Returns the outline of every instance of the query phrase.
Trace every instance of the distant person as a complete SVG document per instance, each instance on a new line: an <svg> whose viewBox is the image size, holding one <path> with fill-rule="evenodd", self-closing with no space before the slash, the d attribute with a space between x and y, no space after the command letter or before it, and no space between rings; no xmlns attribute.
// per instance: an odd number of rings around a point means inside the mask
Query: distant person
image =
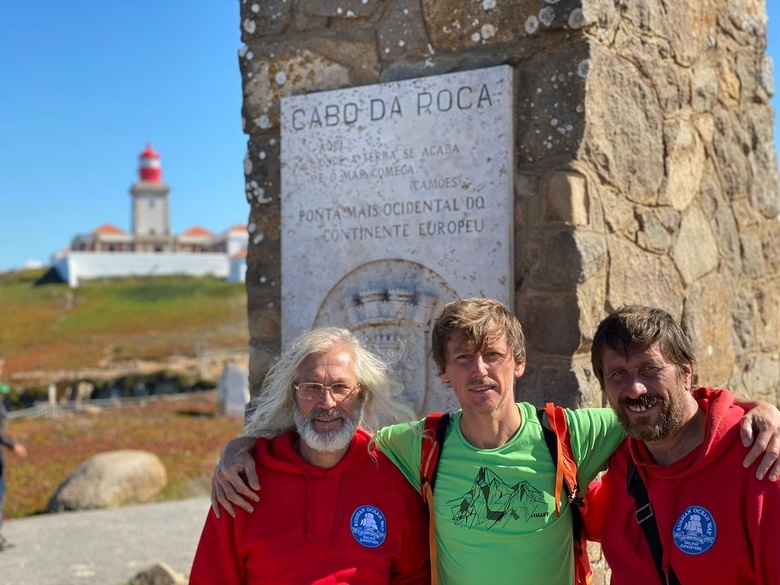
<svg viewBox="0 0 780 585"><path fill-rule="evenodd" d="M495 299L476 298L449 302L434 324L432 334L432 355L442 381L450 386L462 407L451 416L445 431L436 485L434 508L436 567L440 584L472 585L477 583L516 585L525 584L571 585L575 575L572 512L565 500L556 515L555 491L556 469L546 443L535 405L515 401L515 381L524 374L526 357L523 332L518 318ZM582 486L587 485L606 465L608 458L627 436L610 408L567 410L565 414ZM258 494L248 489L238 472L245 471L249 485L258 486L250 451L254 439L241 437L230 442L213 478L212 502L217 507L217 500L232 514L233 503L245 510L253 509L240 495L254 500ZM386 427L377 434L377 445L397 466L419 491L423 421ZM764 413L777 437L778 410L764 402ZM260 479L264 507L273 499ZM754 461L760 449L751 452ZM250 426L246 434L257 434Z"/></svg>
<svg viewBox="0 0 780 585"><path fill-rule="evenodd" d="M629 438L610 459L608 472L589 491L590 517L602 521L591 529L591 536L601 536L604 556L612 570L612 583L636 585L672 583L780 584L780 483L761 481L743 467L739 425L745 412L727 389L692 388L694 356L689 339L670 315L659 309L641 306L626 306L609 315L598 327L591 349L593 370ZM776 440L767 450L779 451L780 443Z"/></svg>
<svg viewBox="0 0 780 585"><path fill-rule="evenodd" d="M208 514L190 574L190 585L341 583L368 584L426 584L430 582L427 515L419 496L396 467L373 447L373 434L378 426L378 417L409 421L414 413L389 398L392 384L385 372L386 366L345 329L329 328L308 332L294 341L270 370L259 396L252 402L246 431L260 438L253 442L254 460L263 489L254 516L240 510L236 516L218 519L213 510Z"/></svg>
<svg viewBox="0 0 780 585"><path fill-rule="evenodd" d="M8 412L5 406L4 399L9 393L11 388L6 384L0 381L0 444L12 450L17 457L24 458L27 456L27 450L22 444L17 442L5 434L4 429L4 421L8 416ZM2 534L3 510L3 505L6 489L6 484L4 476L4 463L3 450L0 448L0 551L8 546L8 542ZM0 355L0 376L2 376L4 366L4 358Z"/></svg>

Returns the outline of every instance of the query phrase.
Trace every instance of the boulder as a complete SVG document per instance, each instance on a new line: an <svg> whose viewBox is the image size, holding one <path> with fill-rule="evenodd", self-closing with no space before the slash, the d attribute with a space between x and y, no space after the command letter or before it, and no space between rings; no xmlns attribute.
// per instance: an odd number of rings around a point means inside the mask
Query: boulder
<svg viewBox="0 0 780 585"><path fill-rule="evenodd" d="M48 504L47 511L52 512L114 507L126 504L148 502L154 499L167 483L166 469L157 455L149 452L137 450L119 450L99 454L84 462L59 488Z"/></svg>
<svg viewBox="0 0 780 585"><path fill-rule="evenodd" d="M128 585L185 585L187 581L184 576L180 575L164 562L159 563L147 568L137 574L133 579L129 581Z"/></svg>

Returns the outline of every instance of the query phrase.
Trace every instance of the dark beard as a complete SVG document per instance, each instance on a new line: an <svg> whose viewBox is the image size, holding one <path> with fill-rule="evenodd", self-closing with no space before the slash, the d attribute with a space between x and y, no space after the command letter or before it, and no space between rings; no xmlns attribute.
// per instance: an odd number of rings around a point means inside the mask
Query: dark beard
<svg viewBox="0 0 780 585"><path fill-rule="evenodd" d="M666 400L656 397L643 396L638 399L624 399L620 401L619 409L615 409L619 421L629 436L635 439L649 442L661 440L669 437L681 427L686 418L686 408L685 401L678 394L686 390L678 388L671 400ZM661 413L646 417L646 420L633 420L626 407L632 405L652 406L657 404L661 406Z"/></svg>

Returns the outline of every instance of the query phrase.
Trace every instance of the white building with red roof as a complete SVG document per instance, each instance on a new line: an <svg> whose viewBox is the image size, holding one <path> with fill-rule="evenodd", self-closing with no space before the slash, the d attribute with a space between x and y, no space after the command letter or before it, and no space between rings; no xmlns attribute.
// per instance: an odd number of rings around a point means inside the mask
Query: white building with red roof
<svg viewBox="0 0 780 585"><path fill-rule="evenodd" d="M67 250L55 256L53 264L61 278L72 287L78 286L79 281L87 279L130 276L175 275L179 274L199 276L212 275L235 281L244 281L246 270L246 250L249 238L246 226L237 223L219 235L200 226L194 226L177 235L170 233L169 188L162 180L162 167L159 155L149 143L139 157L139 180L131 186L133 232L126 232L108 222L87 234L77 235Z"/></svg>

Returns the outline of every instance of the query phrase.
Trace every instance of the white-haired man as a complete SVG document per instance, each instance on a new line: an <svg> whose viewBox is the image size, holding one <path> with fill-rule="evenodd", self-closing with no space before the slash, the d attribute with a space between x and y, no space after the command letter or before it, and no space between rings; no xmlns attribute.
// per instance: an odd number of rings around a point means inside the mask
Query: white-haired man
<svg viewBox="0 0 780 585"><path fill-rule="evenodd" d="M360 344L348 330L327 327L305 334L292 343L269 372L259 396L253 402L246 432L258 437L253 454L263 489L254 516L241 511L234 517L219 519L210 511L197 550L190 577L190 584L316 583L407 584L430 583L426 512L418 494L393 464L372 448L379 417L408 421L414 414L390 397L393 384L385 374L386 366Z"/></svg>

